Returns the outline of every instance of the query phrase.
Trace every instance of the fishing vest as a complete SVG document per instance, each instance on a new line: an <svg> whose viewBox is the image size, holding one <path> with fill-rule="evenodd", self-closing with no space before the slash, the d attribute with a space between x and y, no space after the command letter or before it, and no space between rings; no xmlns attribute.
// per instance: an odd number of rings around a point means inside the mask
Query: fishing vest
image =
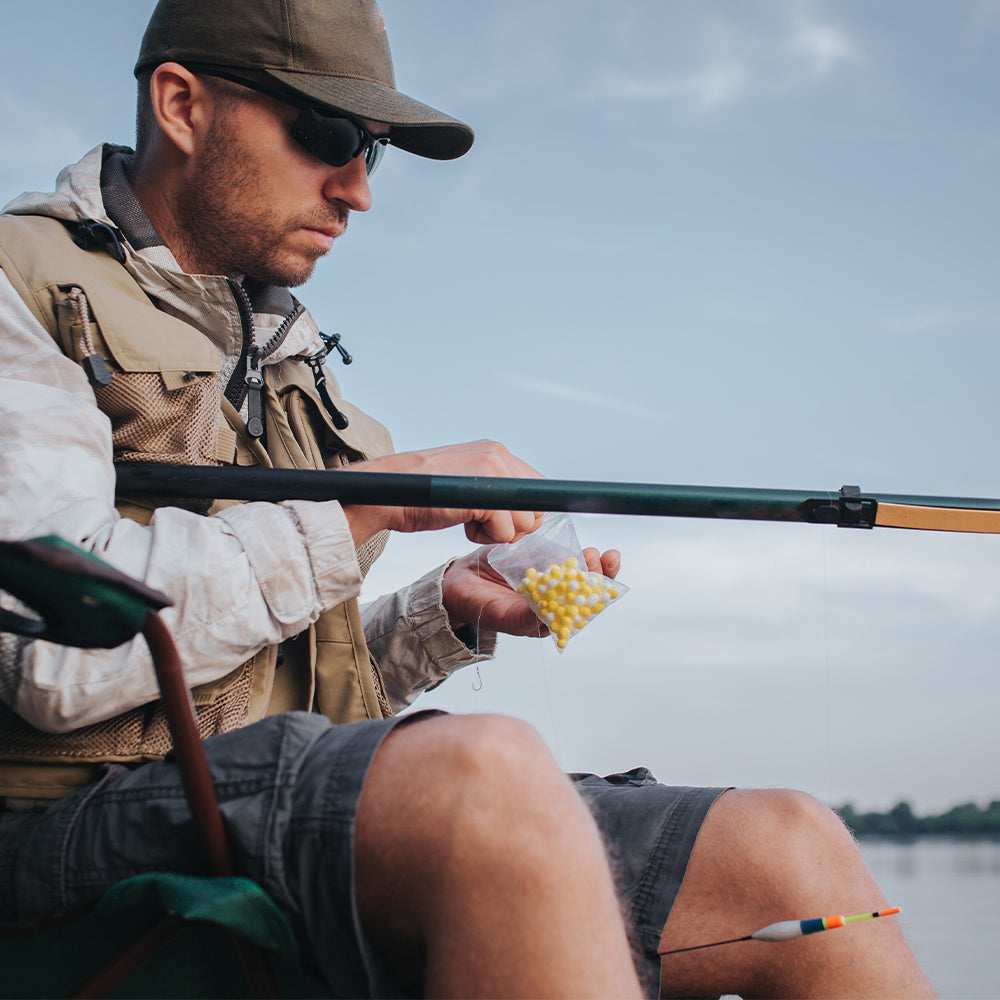
<svg viewBox="0 0 1000 1000"><path fill-rule="evenodd" d="M305 364L292 358L266 367L263 402L266 448L247 432L244 421L221 392L219 352L200 330L156 308L125 268L107 252L78 247L63 222L41 216L0 216L0 269L66 355L84 366L89 376L103 364L112 378L94 387L97 404L111 421L115 461L200 465L231 464L303 469L331 468L393 451L386 428L338 397L340 391L329 374L326 384L338 409L349 416L348 428L336 429ZM319 711L337 724L391 715L378 667L366 644L357 602L355 598L322 614L306 632L278 647L266 648L220 679L192 690L200 730L203 737L244 727L270 714L293 709ZM162 758L173 746L161 705L153 703L62 735L39 731L17 716L0 736L0 797L56 798L95 779L103 762L134 764ZM228 503L118 496L115 502L122 515L147 524L158 506L184 506L209 516ZM387 532L358 549L363 572L382 549Z"/></svg>

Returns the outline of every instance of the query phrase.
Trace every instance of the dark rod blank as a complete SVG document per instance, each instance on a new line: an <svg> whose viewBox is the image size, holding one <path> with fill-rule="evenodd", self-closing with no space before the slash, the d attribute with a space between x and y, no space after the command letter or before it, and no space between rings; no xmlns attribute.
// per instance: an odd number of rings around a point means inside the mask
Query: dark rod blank
<svg viewBox="0 0 1000 1000"><path fill-rule="evenodd" d="M345 503L396 506L522 510L846 524L868 527L874 524L877 502L1000 511L1000 500L894 495L883 494L877 498L844 496L839 492L807 491L563 480L420 475L341 470L325 471L222 466L207 467L130 463L116 463L117 491L122 496L151 495L161 497L256 501L305 500L339 500Z"/></svg>

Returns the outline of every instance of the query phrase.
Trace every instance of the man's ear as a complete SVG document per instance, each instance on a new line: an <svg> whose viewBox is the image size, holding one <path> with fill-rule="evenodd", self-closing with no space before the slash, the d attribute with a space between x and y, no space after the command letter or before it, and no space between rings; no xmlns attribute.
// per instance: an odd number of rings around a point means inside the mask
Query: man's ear
<svg viewBox="0 0 1000 1000"><path fill-rule="evenodd" d="M162 134L182 153L190 157L199 146L210 125L213 105L212 95L202 80L178 63L168 62L157 67L150 78L150 91L151 105Z"/></svg>

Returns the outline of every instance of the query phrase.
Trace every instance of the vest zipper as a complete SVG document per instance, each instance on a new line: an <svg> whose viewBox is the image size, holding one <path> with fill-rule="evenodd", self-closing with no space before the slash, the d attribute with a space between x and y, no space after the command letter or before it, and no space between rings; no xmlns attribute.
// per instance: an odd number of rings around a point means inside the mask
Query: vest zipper
<svg viewBox="0 0 1000 1000"><path fill-rule="evenodd" d="M293 309L285 318L261 350L261 359L267 358L277 350L286 338L294 322L305 312L305 308L296 301Z"/></svg>
<svg viewBox="0 0 1000 1000"><path fill-rule="evenodd" d="M245 399L247 404L247 432L258 441L264 434L262 397L264 385L262 370L262 363L280 347L294 323L305 310L297 301L293 308L262 348L256 345L254 333L254 310L248 294L241 284L233 279L227 279L236 301L241 323L242 340L240 357L225 389L225 397L239 412Z"/></svg>
<svg viewBox="0 0 1000 1000"><path fill-rule="evenodd" d="M251 344L248 350L245 377L247 388L247 414L246 425L248 433L254 438L259 440L263 435L264 430L262 402L263 380L261 368L261 349L255 344Z"/></svg>
<svg viewBox="0 0 1000 1000"><path fill-rule="evenodd" d="M253 309L245 289L233 279L227 279L235 300L240 318L242 338L240 355L234 370L228 382L224 393L229 402L239 411L247 394L246 373L250 346L254 344L254 318Z"/></svg>

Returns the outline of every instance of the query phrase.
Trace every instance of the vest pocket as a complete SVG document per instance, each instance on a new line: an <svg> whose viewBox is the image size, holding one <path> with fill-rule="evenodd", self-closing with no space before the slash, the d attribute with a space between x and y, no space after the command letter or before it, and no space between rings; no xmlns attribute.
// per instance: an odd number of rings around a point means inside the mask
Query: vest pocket
<svg viewBox="0 0 1000 1000"><path fill-rule="evenodd" d="M233 457L220 455L221 389L217 375L218 360L203 336L186 350L174 339L170 369L155 363L155 351L144 349L144 336L136 336L139 347L129 350L104 334L90 298L79 286L61 288L56 310L60 339L66 352L85 367L90 377L96 362L106 373L102 379L90 378L99 407L111 419L115 460L119 461L201 465L216 465Z"/></svg>

